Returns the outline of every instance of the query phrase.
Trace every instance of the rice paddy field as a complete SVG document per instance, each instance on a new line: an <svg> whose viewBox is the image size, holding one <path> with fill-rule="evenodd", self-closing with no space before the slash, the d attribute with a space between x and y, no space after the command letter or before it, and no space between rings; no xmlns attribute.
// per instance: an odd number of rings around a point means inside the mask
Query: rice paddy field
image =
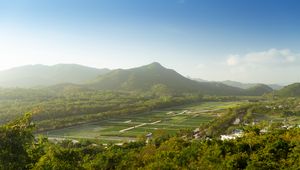
<svg viewBox="0 0 300 170"><path fill-rule="evenodd" d="M181 129L196 129L201 125L209 122L221 114L226 113L226 109L242 104L239 102L204 102L198 104L188 105L176 107L144 113L117 117L104 120L75 126L66 128L43 132L43 135L45 135L50 139L97 139L104 142L118 142L133 141L140 137L142 137L157 130L163 130L170 134L173 134L177 132Z"/></svg>

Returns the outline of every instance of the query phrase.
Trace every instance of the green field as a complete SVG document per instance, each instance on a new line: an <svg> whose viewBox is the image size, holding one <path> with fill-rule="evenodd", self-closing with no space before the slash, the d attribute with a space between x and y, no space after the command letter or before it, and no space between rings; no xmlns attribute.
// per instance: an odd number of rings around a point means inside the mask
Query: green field
<svg viewBox="0 0 300 170"><path fill-rule="evenodd" d="M112 118L102 121L84 124L66 128L44 132L42 133L50 138L54 138L83 139L96 139L107 142L108 141L113 141L117 142L134 140L138 137L140 137L157 130L163 130L171 134L177 132L181 129L194 129L198 127L202 124L206 123L212 120L224 112L225 109L236 106L240 104L239 102L206 102L202 103L175 107L171 108L144 113L127 116L121 116L116 118Z"/></svg>

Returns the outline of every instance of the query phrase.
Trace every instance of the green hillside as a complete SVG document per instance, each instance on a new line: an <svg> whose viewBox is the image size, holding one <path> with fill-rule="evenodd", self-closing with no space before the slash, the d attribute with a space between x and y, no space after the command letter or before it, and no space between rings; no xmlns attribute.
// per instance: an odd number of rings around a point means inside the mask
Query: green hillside
<svg viewBox="0 0 300 170"><path fill-rule="evenodd" d="M108 89L113 90L117 89L130 90L146 90L151 89L154 85L158 84L162 84L167 86L171 89L178 90L182 90L185 86L187 89L192 91L197 89L197 83L182 76L173 70L164 68L158 63L153 63L148 65L136 68L126 70L120 69L112 71L109 73L99 77L98 79L94 81L91 85L92 86L99 89Z"/></svg>
<svg viewBox="0 0 300 170"><path fill-rule="evenodd" d="M238 95L243 95L258 96L272 91L269 86L257 85L247 89L232 86L219 82L201 82L189 79L181 75L174 70L163 67L160 63L155 62L148 65L130 69L119 69L110 71L107 69L98 69L72 64L61 64L52 66L38 65L31 65L15 68L0 72L0 87L17 87L21 88L44 87L50 87L50 90L54 89L59 91L64 90L87 88L103 90L144 91L163 91L168 93L172 92L173 93L200 93L206 95L231 95L229 96Z"/></svg>
<svg viewBox="0 0 300 170"><path fill-rule="evenodd" d="M246 95L253 96L259 96L264 94L269 93L273 91L273 89L267 85L263 84L258 84L245 90Z"/></svg>
<svg viewBox="0 0 300 170"><path fill-rule="evenodd" d="M286 86L280 90L275 93L276 95L284 97L299 97L300 95L300 83L293 83L295 84L291 84L287 86Z"/></svg>
<svg viewBox="0 0 300 170"><path fill-rule="evenodd" d="M124 70L122 69L115 70L108 73L97 78L96 80L89 84L89 86L97 89L112 90L138 90L142 91L146 90L150 90L158 86L166 87L170 90L176 92L199 92L204 94L217 95L240 95L244 92L242 89L229 86L221 83L211 82L198 82L187 78L181 75L172 69L168 69L155 62L151 64L136 68Z"/></svg>
<svg viewBox="0 0 300 170"><path fill-rule="evenodd" d="M229 86L236 87L244 89L247 89L261 85L258 83L243 83L235 81L228 80L220 82ZM282 86L277 84L268 84L266 85L270 87L274 90L278 90L282 88Z"/></svg>
<svg viewBox="0 0 300 170"><path fill-rule="evenodd" d="M258 84L252 83L243 83L235 81L227 80L226 81L222 81L221 83L234 87L238 87L243 89L247 89L255 86Z"/></svg>
<svg viewBox="0 0 300 170"><path fill-rule="evenodd" d="M73 64L59 64L54 66L38 65L31 65L13 68L13 69L2 71L0 73L0 87L15 87L28 88L40 86L49 86L62 83L77 83L75 84L84 83L95 78L100 75L108 72L108 69L99 69Z"/></svg>

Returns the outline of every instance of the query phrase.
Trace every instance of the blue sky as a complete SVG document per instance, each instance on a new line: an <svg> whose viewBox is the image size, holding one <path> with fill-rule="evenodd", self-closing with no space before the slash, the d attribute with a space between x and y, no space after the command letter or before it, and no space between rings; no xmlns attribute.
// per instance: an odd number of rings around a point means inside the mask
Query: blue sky
<svg viewBox="0 0 300 170"><path fill-rule="evenodd" d="M105 67L112 68L130 68L150 63L156 61L167 67L173 68L183 75L211 80L224 80L228 79L246 82L281 83L288 83L300 81L300 51L299 47L300 41L300 1L294 0L97 0L0 0L0 70L21 65L32 64L45 64L50 65L60 63L76 63L101 68Z"/></svg>

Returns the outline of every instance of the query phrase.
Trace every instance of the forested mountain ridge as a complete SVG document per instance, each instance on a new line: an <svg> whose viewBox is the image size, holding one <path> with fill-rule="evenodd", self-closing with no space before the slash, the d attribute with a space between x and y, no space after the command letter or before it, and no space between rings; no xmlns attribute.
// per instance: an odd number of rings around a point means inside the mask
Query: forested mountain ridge
<svg viewBox="0 0 300 170"><path fill-rule="evenodd" d="M221 82L223 83L230 86L237 87L244 89L247 89L257 85L256 83L243 83L235 81L227 80Z"/></svg>
<svg viewBox="0 0 300 170"><path fill-rule="evenodd" d="M163 91L166 93L200 93L204 95L220 95L227 96L240 95L258 96L270 92L272 89L266 86L257 85L247 89L227 85L221 82L201 82L189 79L183 76L172 69L165 68L160 64L156 62L147 65L129 69L119 69L113 70L93 68L74 64L60 64L52 66L38 65L31 65L19 67L0 72L0 87L12 87L25 88L46 87L46 89L66 90L72 88L104 90L131 91Z"/></svg>
<svg viewBox="0 0 300 170"><path fill-rule="evenodd" d="M199 82L185 77L181 75L174 70L166 68L156 62L147 65L130 69L122 69L114 70L106 74L100 76L88 85L88 86L96 89L107 90L149 90L154 89L159 87L168 89L175 92L196 92L201 93L207 95L261 95L270 92L269 88L257 90L255 86L253 89L245 90L240 88L229 86L225 84L218 82Z"/></svg>
<svg viewBox="0 0 300 170"><path fill-rule="evenodd" d="M283 88L280 90L275 92L276 95L283 97L299 97L300 95L300 83L295 83L288 85Z"/></svg>
<svg viewBox="0 0 300 170"><path fill-rule="evenodd" d="M269 93L273 91L273 89L267 85L263 84L258 84L245 90L247 92L245 93L251 96L258 96Z"/></svg>
<svg viewBox="0 0 300 170"><path fill-rule="evenodd" d="M250 89L248 88L254 87L261 84L262 83L246 83L235 81L230 80L220 81L209 81L199 78L193 78L193 80L200 82L219 82L229 86L236 87L243 89ZM284 87L283 86L278 84L265 84L270 87L274 90L279 90Z"/></svg>
<svg viewBox="0 0 300 170"><path fill-rule="evenodd" d="M234 81L228 80L224 80L226 81L221 81L221 83L234 87L238 87L244 89L248 89L262 84L258 83L245 83ZM283 86L276 84L265 84L275 90L278 90L282 88Z"/></svg>
<svg viewBox="0 0 300 170"><path fill-rule="evenodd" d="M109 69L101 69L93 68L75 64L58 64L53 66L39 65L30 65L13 68L8 70L0 71L0 87L10 87L29 88L41 86L50 86L63 83L72 83L81 84L91 80L102 74L109 72Z"/></svg>
<svg viewBox="0 0 300 170"><path fill-rule="evenodd" d="M166 86L170 89L178 91L179 90L189 91L193 91L197 90L198 83L189 79L184 77L175 71L174 70L165 68L158 63L155 62L148 65L130 69L120 69L114 70L105 75L99 76L94 82L90 83L90 87L93 87L98 89L113 90L119 89L126 90L148 90L152 88L158 84Z"/></svg>

